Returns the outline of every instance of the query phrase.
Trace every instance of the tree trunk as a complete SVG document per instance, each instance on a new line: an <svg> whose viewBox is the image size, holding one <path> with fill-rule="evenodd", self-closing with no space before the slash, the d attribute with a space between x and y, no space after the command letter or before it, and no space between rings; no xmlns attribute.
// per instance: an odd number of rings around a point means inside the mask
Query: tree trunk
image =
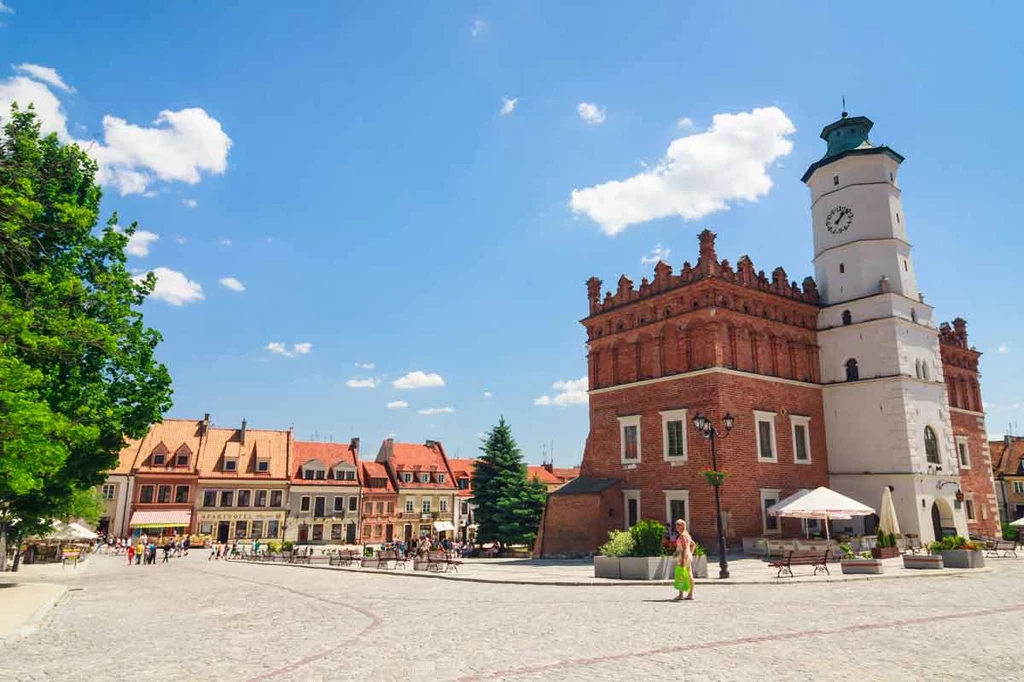
<svg viewBox="0 0 1024 682"><path fill-rule="evenodd" d="M15 551L15 555L12 568L12 572L17 572L19 566L21 553L20 552L20 533L14 533L10 539L14 545Z"/></svg>
<svg viewBox="0 0 1024 682"><path fill-rule="evenodd" d="M7 523L0 523L0 572L5 572L7 569Z"/></svg>

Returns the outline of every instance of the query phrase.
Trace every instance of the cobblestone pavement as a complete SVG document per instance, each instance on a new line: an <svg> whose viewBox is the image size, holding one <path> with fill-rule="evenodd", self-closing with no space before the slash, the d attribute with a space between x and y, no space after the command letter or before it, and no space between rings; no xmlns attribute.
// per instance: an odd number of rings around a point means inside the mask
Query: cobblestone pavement
<svg viewBox="0 0 1024 682"><path fill-rule="evenodd" d="M93 557L88 570L75 578L68 597L29 635L2 650L3 670L14 680L229 680L233 682L339 680L578 680L705 679L709 680L938 679L1018 680L1024 677L1024 660L1018 651L1024 609L1024 559L989 560L995 571L981 574L891 581L699 587L695 602L672 602L669 587L577 587L486 584L209 561L197 554L165 565L128 567L118 557Z"/></svg>

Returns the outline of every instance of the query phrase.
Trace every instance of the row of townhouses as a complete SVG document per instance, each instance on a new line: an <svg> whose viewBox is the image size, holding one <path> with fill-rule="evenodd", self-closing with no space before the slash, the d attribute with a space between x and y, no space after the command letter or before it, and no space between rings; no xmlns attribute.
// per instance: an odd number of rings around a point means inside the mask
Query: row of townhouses
<svg viewBox="0 0 1024 682"><path fill-rule="evenodd" d="M168 419L152 426L145 437L127 444L101 490L106 506L99 530L119 537L131 534L200 536L215 542L263 539L289 540L301 544L347 544L388 542L432 535L466 540L472 536L473 518L471 482L474 460L448 458L440 441L427 440L423 445L384 440L374 460L361 460L359 437L345 443L296 441L291 430L249 429L244 419L238 429L213 426L208 413L202 420ZM576 475L576 470L547 467L530 467L530 474L553 489Z"/></svg>

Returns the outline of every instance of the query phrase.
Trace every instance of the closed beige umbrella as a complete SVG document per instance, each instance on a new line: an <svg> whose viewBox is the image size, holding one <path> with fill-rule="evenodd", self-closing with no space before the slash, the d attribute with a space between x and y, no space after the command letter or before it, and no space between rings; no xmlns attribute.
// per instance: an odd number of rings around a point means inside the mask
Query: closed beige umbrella
<svg viewBox="0 0 1024 682"><path fill-rule="evenodd" d="M883 532L899 535L900 531L895 508L890 488L887 485L883 490L882 500L880 510L879 530Z"/></svg>

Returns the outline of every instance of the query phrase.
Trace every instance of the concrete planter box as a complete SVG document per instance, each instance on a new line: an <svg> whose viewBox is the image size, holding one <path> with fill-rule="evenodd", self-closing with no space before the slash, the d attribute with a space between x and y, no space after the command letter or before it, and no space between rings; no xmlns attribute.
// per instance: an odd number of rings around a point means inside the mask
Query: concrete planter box
<svg viewBox="0 0 1024 682"><path fill-rule="evenodd" d="M693 558L692 568L693 578L708 578L708 564L706 555L700 555ZM673 568L673 578L674 576L674 566Z"/></svg>
<svg viewBox="0 0 1024 682"><path fill-rule="evenodd" d="M945 567L950 568L981 568L985 566L984 557L982 551L964 550L945 550L940 553Z"/></svg>
<svg viewBox="0 0 1024 682"><path fill-rule="evenodd" d="M887 547L881 548L875 547L870 550L872 557L878 559L888 559L897 557L900 553L898 547Z"/></svg>
<svg viewBox="0 0 1024 682"><path fill-rule="evenodd" d="M620 578L627 580L663 580L673 578L675 563L672 556L663 556L661 557L623 557L619 559Z"/></svg>
<svg viewBox="0 0 1024 682"><path fill-rule="evenodd" d="M882 560L873 558L869 559L858 558L856 559L845 559L841 560L841 569L843 574L883 574Z"/></svg>
<svg viewBox="0 0 1024 682"><path fill-rule="evenodd" d="M620 579L620 557L594 556L594 574L595 578L599 578Z"/></svg>
<svg viewBox="0 0 1024 682"><path fill-rule="evenodd" d="M907 569L942 569L944 566L943 557L940 555L915 555L905 554L903 557L903 566Z"/></svg>

